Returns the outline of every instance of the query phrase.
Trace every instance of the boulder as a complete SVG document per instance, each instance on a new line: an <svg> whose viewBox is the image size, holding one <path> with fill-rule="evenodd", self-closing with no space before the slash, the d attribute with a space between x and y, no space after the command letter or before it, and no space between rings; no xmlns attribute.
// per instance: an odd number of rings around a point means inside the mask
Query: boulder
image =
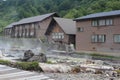
<svg viewBox="0 0 120 80"><path fill-rule="evenodd" d="M26 50L28 51L25 51L24 55L23 60L26 61L33 57L34 55L34 53L30 50Z"/></svg>
<svg viewBox="0 0 120 80"><path fill-rule="evenodd" d="M45 54L41 53L39 55L35 55L28 60L29 61L31 62L32 61L45 62L47 62L47 58Z"/></svg>

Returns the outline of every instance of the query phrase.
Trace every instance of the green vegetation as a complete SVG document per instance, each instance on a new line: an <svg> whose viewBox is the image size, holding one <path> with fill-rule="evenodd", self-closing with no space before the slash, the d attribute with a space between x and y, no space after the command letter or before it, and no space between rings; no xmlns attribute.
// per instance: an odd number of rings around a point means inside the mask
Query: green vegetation
<svg viewBox="0 0 120 80"><path fill-rule="evenodd" d="M120 60L120 59L119 55L118 57L114 56L105 55L97 53L86 53L83 52L79 53L75 53L81 55L86 55L96 58L100 59L98 58L103 59L109 59Z"/></svg>
<svg viewBox="0 0 120 80"><path fill-rule="evenodd" d="M16 64L17 68L25 70L39 70L40 69L39 64L38 62L17 62Z"/></svg>
<svg viewBox="0 0 120 80"><path fill-rule="evenodd" d="M120 70L116 70L117 73L120 74Z"/></svg>
<svg viewBox="0 0 120 80"><path fill-rule="evenodd" d="M89 54L92 55L90 56L97 57L109 59L120 59L120 57L112 56L100 54L96 53Z"/></svg>
<svg viewBox="0 0 120 80"><path fill-rule="evenodd" d="M62 17L70 18L74 18L89 14L99 12L115 10L119 10L120 8L120 0L5 0L7 1L0 0L0 31L2 31L2 28L11 23L19 20L23 18L39 15L52 12L58 12L58 14Z"/></svg>
<svg viewBox="0 0 120 80"><path fill-rule="evenodd" d="M0 60L0 64L5 65L10 65L12 63L10 61L4 60Z"/></svg>
<svg viewBox="0 0 120 80"><path fill-rule="evenodd" d="M0 60L0 64L9 66L13 67L24 70L30 70L41 71L43 70L39 67L39 63L37 62L12 62L5 60Z"/></svg>

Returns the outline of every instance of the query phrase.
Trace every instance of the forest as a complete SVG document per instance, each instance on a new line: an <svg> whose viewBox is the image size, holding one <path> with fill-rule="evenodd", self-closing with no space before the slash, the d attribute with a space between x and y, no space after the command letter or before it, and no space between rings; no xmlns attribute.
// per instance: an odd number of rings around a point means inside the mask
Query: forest
<svg viewBox="0 0 120 80"><path fill-rule="evenodd" d="M109 11L116 10L120 10L120 0L0 0L0 30L1 32L3 28L9 24L16 21L20 20L20 19L29 17L43 14L47 13L56 12L62 17L69 18L73 18L71 19L75 18L89 14L93 13Z"/></svg>

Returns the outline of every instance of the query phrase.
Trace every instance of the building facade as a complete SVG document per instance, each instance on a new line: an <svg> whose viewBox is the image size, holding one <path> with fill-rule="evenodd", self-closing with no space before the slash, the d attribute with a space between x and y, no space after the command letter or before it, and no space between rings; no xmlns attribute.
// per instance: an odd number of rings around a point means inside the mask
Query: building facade
<svg viewBox="0 0 120 80"><path fill-rule="evenodd" d="M9 25L5 27L3 33L4 31L4 36L9 37L11 37L12 29L13 25L17 22L13 22L15 23L12 23Z"/></svg>
<svg viewBox="0 0 120 80"><path fill-rule="evenodd" d="M75 19L76 23L77 30L76 35L76 50L79 51L89 51L106 52L118 52L116 53L120 52L120 10L118 10L116 11L104 12L100 13L92 14L78 18Z"/></svg>
<svg viewBox="0 0 120 80"><path fill-rule="evenodd" d="M50 23L53 17L57 17L59 16L55 13L48 13L50 14L46 14L38 16L27 18L25 18L17 22L13 25L12 24L11 30L11 34L9 35L13 38L45 38L45 35L44 35L48 27L48 26ZM6 28L5 29L6 31Z"/></svg>
<svg viewBox="0 0 120 80"><path fill-rule="evenodd" d="M61 43L62 45L62 43L65 44L75 44L75 35L76 31L75 26L75 22L71 19L60 18L56 18L54 17L49 26L45 34L46 35L49 42Z"/></svg>

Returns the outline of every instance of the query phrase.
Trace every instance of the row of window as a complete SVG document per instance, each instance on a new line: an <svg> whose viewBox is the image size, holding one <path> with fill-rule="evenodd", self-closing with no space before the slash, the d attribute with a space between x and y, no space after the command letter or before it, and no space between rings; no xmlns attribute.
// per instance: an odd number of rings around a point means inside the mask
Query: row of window
<svg viewBox="0 0 120 80"><path fill-rule="evenodd" d="M92 38L92 42L102 42L100 43L105 42L106 38L106 35L93 35Z"/></svg>
<svg viewBox="0 0 120 80"><path fill-rule="evenodd" d="M113 25L113 19L99 19L97 20L93 20L92 22L92 26L96 27L101 26L108 26ZM83 32L84 30L84 28L82 27L78 27L77 30L77 32Z"/></svg>
<svg viewBox="0 0 120 80"><path fill-rule="evenodd" d="M10 35L11 33L11 29L6 29L4 32L5 35Z"/></svg>
<svg viewBox="0 0 120 80"><path fill-rule="evenodd" d="M52 33L52 39L64 39L64 33Z"/></svg>
<svg viewBox="0 0 120 80"><path fill-rule="evenodd" d="M34 35L35 33L34 32L26 33L20 33L16 32L14 36L17 37L17 36L22 37L26 37L24 36L29 37L29 36L33 37L36 35Z"/></svg>
<svg viewBox="0 0 120 80"><path fill-rule="evenodd" d="M97 43L104 43L106 40L106 35L100 35L96 34L98 35L92 35L92 42ZM113 38L115 43L120 43L120 34L116 34L118 35L114 35Z"/></svg>
<svg viewBox="0 0 120 80"><path fill-rule="evenodd" d="M99 19L97 20L93 20L92 22L92 26L106 26L113 25L113 19Z"/></svg>

